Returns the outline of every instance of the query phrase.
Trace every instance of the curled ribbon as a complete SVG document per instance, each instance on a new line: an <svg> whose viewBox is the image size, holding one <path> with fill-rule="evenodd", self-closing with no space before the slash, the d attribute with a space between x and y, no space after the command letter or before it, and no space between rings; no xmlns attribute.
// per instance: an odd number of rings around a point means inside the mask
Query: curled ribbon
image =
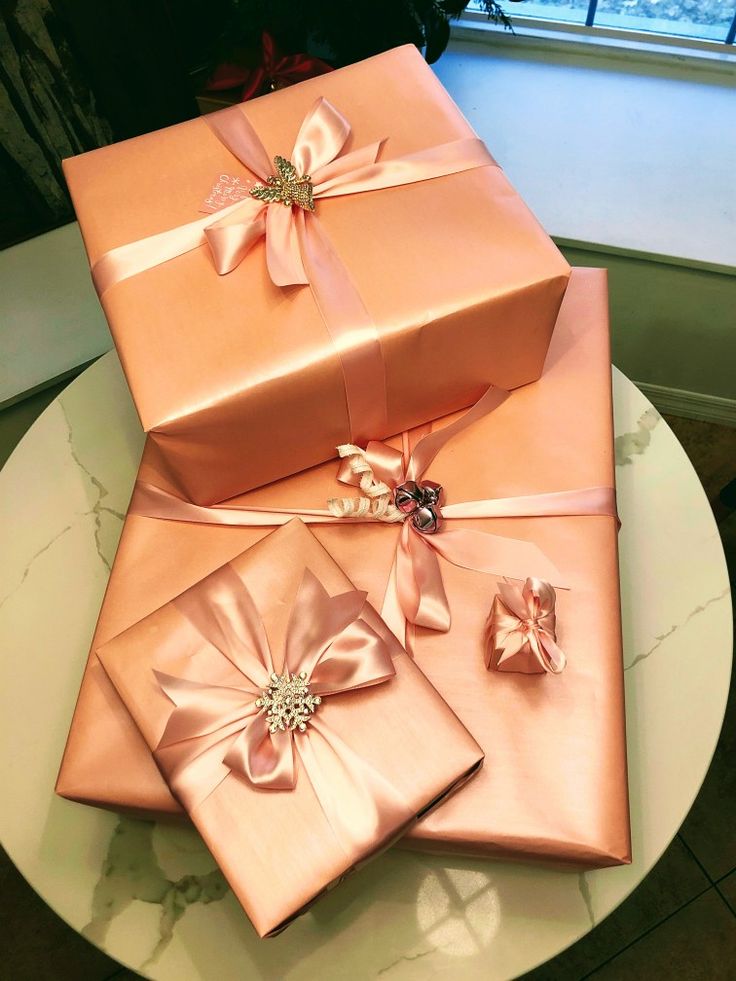
<svg viewBox="0 0 736 981"><path fill-rule="evenodd" d="M441 507L443 522L437 533L430 536L419 533L412 522L393 517L389 520L402 520L395 561L392 568L381 614L395 634L406 642L405 623L445 632L451 627L451 615L437 556L468 570L525 580L530 571L560 588L567 588L558 569L539 547L530 542L471 529L449 527L456 520L462 519L588 515L617 517L615 495L613 487L590 487L565 491L446 504ZM253 527L282 525L297 516L309 524L382 521L368 496L348 514L342 499L334 499L327 509L264 508L241 506L204 507L187 502L146 482L137 482L129 512L160 519ZM349 459L341 461L338 479L353 486L377 487L376 480L392 490L407 480L420 480L440 450L456 435L498 407L510 394L492 386L470 410L446 427L423 436L412 452L396 450L379 441L370 442L361 457L370 467L370 473Z"/></svg>
<svg viewBox="0 0 736 981"><path fill-rule="evenodd" d="M218 273L224 275L234 270L261 238L266 237L266 263L271 280L278 286L309 285L341 363L345 385L349 428L352 442L365 442L370 436L388 433L385 373L378 332L345 266L333 249L316 213L275 201L268 204L255 197L249 197L195 221L110 250L92 266L92 276L100 297L120 281L208 244ZM383 140L343 153L352 130L346 118L325 99L320 97L305 116L289 159L300 179L308 178L316 205L329 198L401 186L496 164L480 139L470 138L431 147L399 158L377 161ZM274 169L262 142L239 105L208 116L206 122L217 138L252 173L267 185Z"/></svg>
<svg viewBox="0 0 736 981"><path fill-rule="evenodd" d="M175 706L153 754L172 788L189 810L201 804L231 772L240 775L256 788L288 791L296 785L295 751L300 755L311 778L314 774L315 747L304 747L315 731L340 756L346 747L319 719L322 698L385 682L396 675L391 653L384 640L360 616L366 604L366 593L354 590L331 598L314 574L306 569L296 597L287 629L284 664L281 675L277 675L261 618L242 579L227 565L173 602L198 633L221 654L203 673L193 657L183 664L183 677L155 671L159 685ZM267 696L277 681L288 685L289 679L297 679L303 696L295 697L293 687L284 692L287 701L276 708ZM319 797L319 776L313 779ZM292 726L284 724L291 716Z"/></svg>
<svg viewBox="0 0 736 981"><path fill-rule="evenodd" d="M531 576L521 585L505 582L499 583L499 594L495 596L487 624L485 662L487 669L526 673L561 673L566 665L566 657L556 641L555 591L551 584Z"/></svg>

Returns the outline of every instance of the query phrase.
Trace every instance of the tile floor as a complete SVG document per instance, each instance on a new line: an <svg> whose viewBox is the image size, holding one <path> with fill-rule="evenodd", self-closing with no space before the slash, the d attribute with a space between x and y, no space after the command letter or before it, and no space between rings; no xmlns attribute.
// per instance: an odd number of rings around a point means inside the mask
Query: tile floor
<svg viewBox="0 0 736 981"><path fill-rule="evenodd" d="M590 934L549 963L525 976L524 981L630 981L736 981L736 766L736 685L733 680L724 727L709 773L687 819L658 864L625 903ZM29 887L0 848L0 978L12 981L133 981L139 977L115 963L66 926ZM732 582L736 591L736 513L717 500L720 489L736 477L736 429L671 417L666 418L688 453L704 485L721 530ZM62 383L0 412L0 467L30 424L63 387Z"/></svg>

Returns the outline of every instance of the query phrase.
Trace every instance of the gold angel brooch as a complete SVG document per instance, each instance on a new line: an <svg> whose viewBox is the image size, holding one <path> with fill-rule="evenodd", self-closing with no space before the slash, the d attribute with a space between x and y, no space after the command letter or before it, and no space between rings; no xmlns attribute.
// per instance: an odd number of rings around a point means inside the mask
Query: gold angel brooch
<svg viewBox="0 0 736 981"><path fill-rule="evenodd" d="M273 159L277 173L268 177L266 184L258 183L253 186L250 191L251 196L266 203L281 203L286 206L295 205L304 210L312 212L316 209L313 198L313 186L309 175L298 176L296 169L292 163L284 158L278 155Z"/></svg>

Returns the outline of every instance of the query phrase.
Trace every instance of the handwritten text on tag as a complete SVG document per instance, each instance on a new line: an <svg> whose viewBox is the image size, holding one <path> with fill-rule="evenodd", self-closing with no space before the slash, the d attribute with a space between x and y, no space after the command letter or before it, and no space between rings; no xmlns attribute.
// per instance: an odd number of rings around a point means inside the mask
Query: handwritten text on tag
<svg viewBox="0 0 736 981"><path fill-rule="evenodd" d="M246 198L249 194L251 183L242 178L226 174L221 174L214 184L209 194L202 204L199 210L204 213L214 213L229 205L233 204Z"/></svg>

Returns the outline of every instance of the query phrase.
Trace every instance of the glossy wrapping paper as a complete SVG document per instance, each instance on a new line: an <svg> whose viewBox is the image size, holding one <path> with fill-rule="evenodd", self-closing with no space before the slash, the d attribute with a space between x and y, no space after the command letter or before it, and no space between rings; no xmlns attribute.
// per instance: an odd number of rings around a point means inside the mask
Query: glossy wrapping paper
<svg viewBox="0 0 736 981"><path fill-rule="evenodd" d="M423 849L552 861L592 867L626 863L630 855L616 521L610 516L468 519L454 523L536 543L555 563L570 589L556 591L557 640L568 661L561 675L486 670L484 628L500 579L440 562L453 622L448 634L412 627L408 638L417 663L482 746L486 764L472 782L413 828L403 842ZM501 406L450 441L434 461L427 476L444 485L448 503L613 485L614 475L610 361L606 277L603 270L575 269L568 288L541 380L514 392ZM268 529L218 526L170 521L130 514L127 518L93 644L95 648L264 536ZM103 806L172 816L179 810L150 758L150 754L92 652L86 670L57 786L61 795ZM313 532L377 609L381 609L399 535L397 525L312 525ZM323 508L326 499L340 492L333 461L237 499L252 506ZM139 478L170 490L156 446L148 440Z"/></svg>
<svg viewBox="0 0 736 981"><path fill-rule="evenodd" d="M259 652L240 621L239 592L244 582L265 631L276 674L282 674L286 650L297 662L312 638L324 632L324 621L336 620L322 602L298 606L304 575L310 575L333 598L349 593L354 587L303 523L297 519L276 531L172 603L146 617L100 649L99 657L152 751L158 749L164 771L167 762L193 820L260 935L276 933L327 889L401 835L422 813L471 776L482 764L483 752L412 661L372 607L367 603L358 616L362 631L354 632L338 654L334 642L321 661L323 676L340 688L355 681L354 688L324 694L304 732L265 735L266 753L293 747L294 789L267 789L232 771L222 778L226 726L207 736L203 705L213 692L230 695L242 677L231 662L260 665ZM205 732L205 754L192 753L188 729L177 723L184 740L161 749L174 706L161 687L171 680L202 684L195 721ZM264 769L264 749L256 744L260 734L249 741L249 761L256 780ZM243 737L264 721L263 711L249 718ZM314 692L320 661L310 675ZM217 606L214 618L209 615L211 601ZM358 685L372 676L379 683ZM240 690L231 700L242 703ZM234 713L229 702L224 717ZM396 673L387 677L385 664Z"/></svg>
<svg viewBox="0 0 736 981"><path fill-rule="evenodd" d="M276 286L269 276L262 238L231 273L218 276L208 244L116 283L102 293L101 300L144 428L163 454L179 490L196 503L214 503L334 457L337 444L353 441L342 362L309 286ZM390 436L474 403L490 382L510 390L539 377L570 269L495 163L414 183L316 201L316 216L375 327L386 387L384 432L370 432L372 439ZM112 250L202 217L198 210L222 174L253 181L253 177L212 132L220 113L68 159L63 165L92 267ZM406 46L225 111L245 114L270 156L290 154L301 122L323 95L347 119L351 129L345 153L382 141L378 162L473 138L474 133L415 48ZM348 328L339 341L343 350L361 357L364 331L347 316Z"/></svg>

